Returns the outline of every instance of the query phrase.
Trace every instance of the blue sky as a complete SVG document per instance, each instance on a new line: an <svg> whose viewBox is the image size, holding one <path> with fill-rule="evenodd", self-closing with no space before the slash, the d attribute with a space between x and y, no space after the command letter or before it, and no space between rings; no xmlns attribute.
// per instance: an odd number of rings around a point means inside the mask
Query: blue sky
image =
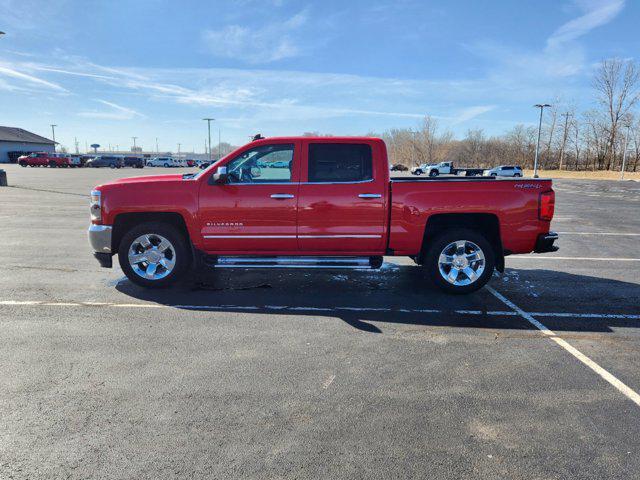
<svg viewBox="0 0 640 480"><path fill-rule="evenodd" d="M56 139L71 150L75 136L83 143L129 147L134 134L145 148L154 148L156 136L162 149L203 150L206 130L205 116L215 117L214 132L220 126L223 140L242 145L256 131L268 136L298 134L308 131L349 135L417 125L426 113L438 119L441 126L462 137L468 128L482 128L488 134L500 134L518 123L534 123L536 114L531 105L541 101L562 103L582 110L593 107L592 72L604 57L637 58L640 47L640 2L620 0L459 1L367 0L307 2L289 0L183 1L0 0L0 30L8 33L0 38L0 125L18 126L50 137L49 123L57 124Z"/></svg>

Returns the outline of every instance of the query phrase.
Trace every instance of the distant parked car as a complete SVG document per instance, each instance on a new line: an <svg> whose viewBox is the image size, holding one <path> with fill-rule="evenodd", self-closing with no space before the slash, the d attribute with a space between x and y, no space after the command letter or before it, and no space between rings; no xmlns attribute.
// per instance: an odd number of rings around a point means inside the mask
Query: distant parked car
<svg viewBox="0 0 640 480"><path fill-rule="evenodd" d="M211 162L209 161L202 161L198 163L198 168L203 170L210 166L211 164Z"/></svg>
<svg viewBox="0 0 640 480"><path fill-rule="evenodd" d="M86 167L97 168L103 167L116 168L122 168L124 165L124 161L122 157L116 156L97 156L86 162Z"/></svg>
<svg viewBox="0 0 640 480"><path fill-rule="evenodd" d="M44 152L36 152L18 158L18 164L23 167L41 167L39 166L54 168L66 168L70 166L70 160L68 156Z"/></svg>
<svg viewBox="0 0 640 480"><path fill-rule="evenodd" d="M70 167L73 168L79 168L83 167L86 160L84 162L81 155L77 154L73 154L69 156L70 163Z"/></svg>
<svg viewBox="0 0 640 480"><path fill-rule="evenodd" d="M196 166L196 161L192 159L185 159L186 164L188 167L192 167Z"/></svg>
<svg viewBox="0 0 640 480"><path fill-rule="evenodd" d="M488 176L495 177L499 176L512 177L523 177L523 172L521 168L517 166L499 166L492 169L485 170L483 173L483 176Z"/></svg>
<svg viewBox="0 0 640 480"><path fill-rule="evenodd" d="M144 168L145 164L144 159L140 157L139 157L128 156L123 158L124 165L125 167L140 168Z"/></svg>
<svg viewBox="0 0 640 480"><path fill-rule="evenodd" d="M406 171L410 169L406 166L402 164L394 164L390 169L390 171Z"/></svg>
<svg viewBox="0 0 640 480"><path fill-rule="evenodd" d="M167 168L174 167L186 167L187 165L184 160L175 159L171 157L156 157L146 162L146 166L153 167L163 167Z"/></svg>

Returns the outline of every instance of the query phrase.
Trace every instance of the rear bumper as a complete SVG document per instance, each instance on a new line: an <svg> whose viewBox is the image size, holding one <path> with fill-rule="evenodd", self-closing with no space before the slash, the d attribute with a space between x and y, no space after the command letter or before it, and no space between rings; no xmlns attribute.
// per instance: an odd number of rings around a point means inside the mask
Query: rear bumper
<svg viewBox="0 0 640 480"><path fill-rule="evenodd" d="M112 226L108 225L91 225L88 231L89 242L94 251L94 256L98 261L102 267L111 268L112 266Z"/></svg>
<svg viewBox="0 0 640 480"><path fill-rule="evenodd" d="M553 252L558 251L559 247L553 244L559 237L557 233L551 231L549 232L538 236L534 250L535 253L540 253Z"/></svg>

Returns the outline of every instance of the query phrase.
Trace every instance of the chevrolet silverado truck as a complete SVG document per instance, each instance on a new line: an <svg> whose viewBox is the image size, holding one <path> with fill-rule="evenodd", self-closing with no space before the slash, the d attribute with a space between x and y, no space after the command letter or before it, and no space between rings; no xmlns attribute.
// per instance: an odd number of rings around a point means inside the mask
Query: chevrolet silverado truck
<svg viewBox="0 0 640 480"><path fill-rule="evenodd" d="M43 152L36 152L18 158L18 164L23 167L40 167L61 168L66 168L71 166L72 164L69 157L65 155Z"/></svg>
<svg viewBox="0 0 640 480"><path fill-rule="evenodd" d="M132 282L145 287L165 287L195 268L381 268L384 256L408 256L418 263L437 286L451 293L467 293L483 287L496 269L503 272L506 255L555 251L557 235L549 230L556 198L550 180L483 177L390 178L386 147L382 139L367 137L287 137L256 140L232 152L198 173L124 178L95 187L91 193L89 241L102 267L112 267L112 256L117 254L122 270Z"/></svg>

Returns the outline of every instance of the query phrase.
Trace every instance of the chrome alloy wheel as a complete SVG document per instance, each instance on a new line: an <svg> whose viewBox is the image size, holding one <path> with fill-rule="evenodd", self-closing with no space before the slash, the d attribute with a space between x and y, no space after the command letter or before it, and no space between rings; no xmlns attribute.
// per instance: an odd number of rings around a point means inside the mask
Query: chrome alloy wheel
<svg viewBox="0 0 640 480"><path fill-rule="evenodd" d="M128 260L131 267L136 274L143 278L150 280L159 280L169 275L173 270L176 263L175 248L165 237L155 234L146 234L138 237L132 242L128 251Z"/></svg>
<svg viewBox="0 0 640 480"><path fill-rule="evenodd" d="M449 283L456 286L461 286L470 285L480 278L485 268L485 257L483 252L480 247L471 241L463 240L460 240L450 243L440 252L438 263L439 271L442 277Z"/></svg>

